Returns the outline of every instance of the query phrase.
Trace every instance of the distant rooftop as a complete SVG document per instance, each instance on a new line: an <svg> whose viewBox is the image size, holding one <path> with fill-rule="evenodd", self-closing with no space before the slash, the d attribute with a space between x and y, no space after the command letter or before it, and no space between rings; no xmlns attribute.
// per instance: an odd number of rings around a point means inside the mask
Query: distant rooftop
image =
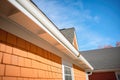
<svg viewBox="0 0 120 80"><path fill-rule="evenodd" d="M120 47L113 47L111 48L99 49L86 51L82 51L80 52L85 58L94 68L96 70L109 70L107 69L111 70L110 69L114 70L115 69L119 69L120 71Z"/></svg>

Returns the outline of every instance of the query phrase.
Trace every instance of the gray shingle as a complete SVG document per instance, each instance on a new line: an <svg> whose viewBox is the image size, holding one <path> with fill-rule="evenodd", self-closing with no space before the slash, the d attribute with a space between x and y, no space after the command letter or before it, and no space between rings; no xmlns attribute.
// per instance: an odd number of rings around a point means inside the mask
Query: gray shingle
<svg viewBox="0 0 120 80"><path fill-rule="evenodd" d="M114 69L120 69L120 47L115 47L113 48L99 49L95 50L85 51L80 52L83 56L83 58L84 56L86 60L93 66L95 70L99 70Z"/></svg>
<svg viewBox="0 0 120 80"><path fill-rule="evenodd" d="M68 40L71 44L73 44L74 36L75 29L73 28L69 28L65 29L60 29L61 33L65 36L66 40L67 38Z"/></svg>

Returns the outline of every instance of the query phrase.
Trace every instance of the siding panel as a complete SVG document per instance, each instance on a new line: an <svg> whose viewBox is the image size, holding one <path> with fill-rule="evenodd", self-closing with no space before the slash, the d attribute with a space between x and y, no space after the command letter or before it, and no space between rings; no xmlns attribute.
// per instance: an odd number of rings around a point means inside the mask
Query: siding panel
<svg viewBox="0 0 120 80"><path fill-rule="evenodd" d="M58 56L33 44L24 40L5 31L0 29L0 33L5 36L0 36L0 79L7 80L62 80L62 66L61 57Z"/></svg>
<svg viewBox="0 0 120 80"><path fill-rule="evenodd" d="M116 77L115 73L113 72L95 72L97 73L93 73L93 74L89 76L89 80L117 80Z"/></svg>
<svg viewBox="0 0 120 80"><path fill-rule="evenodd" d="M74 80L86 80L86 74L84 70L83 70L79 67L78 66L73 64L74 74Z"/></svg>

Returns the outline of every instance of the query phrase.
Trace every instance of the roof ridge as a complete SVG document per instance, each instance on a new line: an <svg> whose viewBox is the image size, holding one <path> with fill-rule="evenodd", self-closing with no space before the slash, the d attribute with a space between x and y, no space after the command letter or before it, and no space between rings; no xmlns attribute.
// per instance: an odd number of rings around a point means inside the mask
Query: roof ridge
<svg viewBox="0 0 120 80"><path fill-rule="evenodd" d="M60 30L65 30L74 29L75 31L75 28L73 27L69 27L71 28L63 28L58 30L62 31Z"/></svg>

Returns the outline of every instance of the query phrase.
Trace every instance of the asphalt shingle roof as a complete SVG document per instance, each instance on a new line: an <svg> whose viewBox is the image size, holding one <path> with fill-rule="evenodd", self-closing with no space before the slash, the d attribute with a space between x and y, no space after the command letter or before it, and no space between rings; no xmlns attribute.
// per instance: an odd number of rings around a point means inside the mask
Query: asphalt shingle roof
<svg viewBox="0 0 120 80"><path fill-rule="evenodd" d="M65 29L60 29L61 32L70 43L73 44L74 36L75 29L73 28L69 28Z"/></svg>
<svg viewBox="0 0 120 80"><path fill-rule="evenodd" d="M86 60L93 66L95 70L99 70L114 69L120 69L120 47L114 47L112 48L99 49L95 50L85 51L80 52L83 56L83 58L84 56Z"/></svg>

